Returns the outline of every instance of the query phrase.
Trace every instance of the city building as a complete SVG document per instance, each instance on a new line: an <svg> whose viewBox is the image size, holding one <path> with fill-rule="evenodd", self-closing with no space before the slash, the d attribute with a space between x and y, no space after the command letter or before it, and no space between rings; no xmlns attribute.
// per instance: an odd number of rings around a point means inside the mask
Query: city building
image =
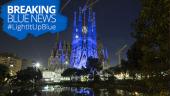
<svg viewBox="0 0 170 96"><path fill-rule="evenodd" d="M15 54L7 53L0 53L0 64L3 64L9 67L9 74L12 76L16 75L17 72L21 70L22 63L22 59L21 59L17 56Z"/></svg>
<svg viewBox="0 0 170 96"><path fill-rule="evenodd" d="M59 81L66 80L64 81L69 80L71 79L68 77L62 77L61 74L57 74L56 72L47 70L43 70L42 73L43 81L46 82L61 82Z"/></svg>

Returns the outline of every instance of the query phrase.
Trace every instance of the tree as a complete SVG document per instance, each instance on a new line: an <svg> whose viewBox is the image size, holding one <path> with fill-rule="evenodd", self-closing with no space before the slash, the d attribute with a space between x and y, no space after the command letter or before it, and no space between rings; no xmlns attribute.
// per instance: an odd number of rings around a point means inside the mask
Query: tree
<svg viewBox="0 0 170 96"><path fill-rule="evenodd" d="M87 67L86 65L87 69L90 69L95 71L99 71L102 70L102 65L98 58L94 58L90 57L87 59Z"/></svg>
<svg viewBox="0 0 170 96"><path fill-rule="evenodd" d="M78 75L77 70L79 69L73 68L69 68L65 70L64 71L61 75L61 76L66 77L70 77L70 81L71 80L73 79L71 77L76 75L77 73Z"/></svg>
<svg viewBox="0 0 170 96"><path fill-rule="evenodd" d="M121 65L119 65L112 67L108 69L107 68L107 73L111 74L111 76L112 77L114 77L112 74L123 74L124 76L124 80L126 78L126 74L129 72L129 68L128 70L129 66L127 61L122 59L121 61Z"/></svg>
<svg viewBox="0 0 170 96"><path fill-rule="evenodd" d="M143 73L142 70L142 64L140 62L142 58L143 54L141 48L141 43L138 41L136 41L130 48L127 53L127 59L128 57L127 63L127 67L129 74L129 75L133 77L133 79L136 79L136 76Z"/></svg>
<svg viewBox="0 0 170 96"><path fill-rule="evenodd" d="M84 76L89 74L88 69L84 68L80 69L77 69L76 72L76 76Z"/></svg>
<svg viewBox="0 0 170 96"><path fill-rule="evenodd" d="M121 64L120 69L122 74L123 72L124 78L125 80L126 78L126 74L127 74L129 70L128 66L128 62L127 61L122 59L121 62Z"/></svg>
<svg viewBox="0 0 170 96"><path fill-rule="evenodd" d="M134 24L135 30L132 35L136 40L129 51L128 52L128 62L132 68L131 72L137 73L141 73L144 78L143 79L147 82L145 82L150 88L161 88L160 86L158 87L158 83L156 82L160 81L163 83L166 81L163 81L165 77L165 72L169 69L170 69L170 23L170 0L140 0L141 2L142 7L139 16ZM134 70L133 69L137 68L137 70L132 71Z"/></svg>
<svg viewBox="0 0 170 96"><path fill-rule="evenodd" d="M102 71L102 65L99 59L98 58L94 58L90 57L87 59L87 66L86 66L89 71L89 73L91 73L93 78L96 79L93 77L97 77L98 79L97 74L101 69Z"/></svg>
<svg viewBox="0 0 170 96"><path fill-rule="evenodd" d="M155 73L159 76L160 72L165 71L168 69L169 69L170 59L170 50L169 52L170 45L169 40L170 42L170 30L169 28L170 24L169 20L170 2L169 0L141 0L142 5L142 9L140 13L139 17L136 21L134 25L135 27L135 32L133 32L133 36L136 40L134 44L132 46L128 51L128 61L132 68L140 71L147 76L149 75L151 76L153 76L156 75L151 73ZM135 65L135 68L133 68L134 67ZM141 71L140 69L141 67Z"/></svg>
<svg viewBox="0 0 170 96"><path fill-rule="evenodd" d="M32 67L28 67L27 69L22 70L17 73L17 79L21 80L22 81L28 81L33 80L37 81L41 79L42 79L42 75L40 70L36 68Z"/></svg>
<svg viewBox="0 0 170 96"><path fill-rule="evenodd" d="M36 68L32 67L28 67L27 69L21 70L18 72L17 73L16 77L13 81L12 79L12 83L13 85L18 84L19 85L24 84L28 84L37 82L42 79L42 74L40 70Z"/></svg>
<svg viewBox="0 0 170 96"><path fill-rule="evenodd" d="M0 85L3 85L5 82L5 77L6 79L9 75L9 69L6 65L2 64L0 64Z"/></svg>

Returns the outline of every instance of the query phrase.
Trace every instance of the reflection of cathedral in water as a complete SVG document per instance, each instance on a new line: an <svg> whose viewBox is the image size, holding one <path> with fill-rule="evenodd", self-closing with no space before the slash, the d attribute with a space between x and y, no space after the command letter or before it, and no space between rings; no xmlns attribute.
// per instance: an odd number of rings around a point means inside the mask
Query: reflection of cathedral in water
<svg viewBox="0 0 170 96"><path fill-rule="evenodd" d="M108 63L108 56L107 49L104 49L101 43L96 40L97 36L96 35L96 19L95 12L92 12L90 9L83 12L81 11L81 7L79 12L74 12L74 13L73 32L72 33L72 43L61 42L57 42L57 43L54 48L53 47L52 53L49 59L49 69L54 70L58 70L58 71L65 68L69 66L70 67L81 69L82 67L86 68L86 64L87 60L88 57L99 58L100 61L104 64Z"/></svg>

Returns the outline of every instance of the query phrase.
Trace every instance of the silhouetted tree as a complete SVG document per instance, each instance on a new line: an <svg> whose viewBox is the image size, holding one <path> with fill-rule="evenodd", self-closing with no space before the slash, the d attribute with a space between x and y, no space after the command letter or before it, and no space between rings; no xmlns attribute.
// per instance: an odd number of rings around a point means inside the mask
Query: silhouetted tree
<svg viewBox="0 0 170 96"><path fill-rule="evenodd" d="M161 72L167 71L170 67L170 44L169 40L170 42L170 12L169 14L170 8L170 0L141 0L142 8L142 9L138 18L136 21L135 26L135 31L133 34L137 41L137 43L141 43L138 45L137 44L138 48L140 46L139 50L142 52L142 57L138 60L142 66L143 73L145 76L146 77L151 77L158 76L162 76L162 74Z"/></svg>
<svg viewBox="0 0 170 96"><path fill-rule="evenodd" d="M42 75L40 70L36 68L31 67L27 67L29 68L22 70L17 73L17 79L23 81L29 81L34 79L36 81L40 80L41 78L42 80Z"/></svg>
<svg viewBox="0 0 170 96"><path fill-rule="evenodd" d="M24 84L22 85L26 84L24 85L33 83L37 82L42 79L42 74L40 70L36 68L32 67L28 67L27 69L21 70L18 72L17 73L16 78L12 80L12 84L15 85L23 86L21 85Z"/></svg>
<svg viewBox="0 0 170 96"><path fill-rule="evenodd" d="M129 50L128 53L128 63L130 67L130 72L134 74L133 75L137 73L141 73L141 75L146 82L145 83L151 88L162 88L162 83L165 83L165 78L166 74L165 74L168 69L170 69L170 19L170 0L140 0L141 2L142 7L139 16L134 24L135 30L133 33L133 37L137 40L135 42ZM159 84L156 82L160 82Z"/></svg>
<svg viewBox="0 0 170 96"><path fill-rule="evenodd" d="M64 70L62 74L61 75L61 76L66 77L70 77L70 81L71 80L73 79L71 77L79 76L77 77L88 75L89 73L89 71L85 68L80 69L74 68L69 68L65 70Z"/></svg>
<svg viewBox="0 0 170 96"><path fill-rule="evenodd" d="M5 82L5 77L6 79L9 75L9 69L6 65L2 64L0 64L0 85L3 85Z"/></svg>
<svg viewBox="0 0 170 96"><path fill-rule="evenodd" d="M79 74L77 73L78 71L77 70L79 69L73 68L69 68L65 70L64 71L61 75L61 76L66 77L70 77L70 80L72 80L72 78L71 77L77 75L75 74Z"/></svg>
<svg viewBox="0 0 170 96"><path fill-rule="evenodd" d="M101 70L102 70L102 65L99 59L90 57L87 59L87 65L86 66L88 71L89 69L89 74L90 72L95 80L94 76L95 77L98 77L97 73Z"/></svg>
<svg viewBox="0 0 170 96"><path fill-rule="evenodd" d="M127 53L127 57L128 59L127 64L127 68L130 75L131 77L132 75L133 79L136 79L138 77L136 76L143 73L142 70L142 64L140 62L142 58L143 54L141 48L140 42L138 42L136 41L130 48Z"/></svg>

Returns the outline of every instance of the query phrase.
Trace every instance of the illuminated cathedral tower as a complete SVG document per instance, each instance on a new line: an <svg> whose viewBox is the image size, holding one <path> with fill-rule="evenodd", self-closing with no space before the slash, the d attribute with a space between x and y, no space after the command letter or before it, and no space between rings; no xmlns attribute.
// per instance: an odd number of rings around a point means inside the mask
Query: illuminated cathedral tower
<svg viewBox="0 0 170 96"><path fill-rule="evenodd" d="M53 48L50 56L48 62L48 69L52 71L59 72L57 71L61 71L61 72L68 67L69 67L68 64L69 64L70 56L70 52L71 46L69 42L62 42L57 40L57 42L55 44L54 48Z"/></svg>
<svg viewBox="0 0 170 96"><path fill-rule="evenodd" d="M78 13L74 12L74 22L73 26L72 41L72 48L70 60L71 67L81 69L82 67L86 68L86 64L88 56L89 57L98 58L97 46L96 35L96 27L95 12L93 12L89 9L85 11L82 12L81 8L80 8Z"/></svg>

